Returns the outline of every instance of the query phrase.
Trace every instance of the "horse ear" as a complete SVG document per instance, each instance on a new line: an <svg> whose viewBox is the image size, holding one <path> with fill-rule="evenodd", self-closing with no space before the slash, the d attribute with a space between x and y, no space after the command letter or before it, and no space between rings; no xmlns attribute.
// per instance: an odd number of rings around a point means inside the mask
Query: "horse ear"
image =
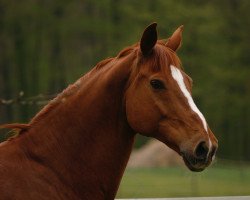
<svg viewBox="0 0 250 200"><path fill-rule="evenodd" d="M146 56L150 54L157 41L157 33L156 26L157 28L157 23L151 23L144 31L142 37L140 41L140 48L143 55Z"/></svg>
<svg viewBox="0 0 250 200"><path fill-rule="evenodd" d="M179 27L172 35L167 41L166 46L173 50L174 51L176 51L181 47L182 43L182 34L184 26L183 25Z"/></svg>

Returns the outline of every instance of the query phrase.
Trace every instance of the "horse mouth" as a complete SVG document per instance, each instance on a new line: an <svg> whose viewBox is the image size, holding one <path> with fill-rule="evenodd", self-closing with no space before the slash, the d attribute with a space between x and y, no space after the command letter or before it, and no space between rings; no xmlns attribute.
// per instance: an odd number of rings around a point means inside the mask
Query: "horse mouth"
<svg viewBox="0 0 250 200"><path fill-rule="evenodd" d="M195 172L200 172L204 170L204 169L211 163L207 160L198 159L192 156L182 155L182 157L186 166L192 171Z"/></svg>

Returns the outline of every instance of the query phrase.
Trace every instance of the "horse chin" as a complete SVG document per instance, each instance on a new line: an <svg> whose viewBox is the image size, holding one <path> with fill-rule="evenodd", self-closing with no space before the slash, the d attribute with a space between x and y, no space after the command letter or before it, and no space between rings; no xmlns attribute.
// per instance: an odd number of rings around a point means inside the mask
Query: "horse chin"
<svg viewBox="0 0 250 200"><path fill-rule="evenodd" d="M188 158L184 156L182 156L183 159L185 164L189 169L190 170L194 172L200 172L204 170L209 164L201 163L198 162L198 160Z"/></svg>

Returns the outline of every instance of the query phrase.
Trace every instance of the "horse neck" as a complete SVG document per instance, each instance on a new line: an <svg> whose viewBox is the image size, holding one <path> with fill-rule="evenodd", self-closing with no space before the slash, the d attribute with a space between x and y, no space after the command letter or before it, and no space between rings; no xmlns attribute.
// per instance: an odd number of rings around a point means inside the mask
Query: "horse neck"
<svg viewBox="0 0 250 200"><path fill-rule="evenodd" d="M131 151L135 135L127 123L125 109L123 105L123 96L126 83L130 73L130 68L135 56L129 55L124 58L120 58L108 67L104 67L90 76L82 88L78 92L62 102L42 119L31 125L30 131L23 135L21 142L22 146L26 150L28 157L42 163L55 171L64 181L73 186L74 190L80 195L86 196L88 192L86 190L92 188L90 196L97 193L98 188L108 197L112 200L116 192Z"/></svg>

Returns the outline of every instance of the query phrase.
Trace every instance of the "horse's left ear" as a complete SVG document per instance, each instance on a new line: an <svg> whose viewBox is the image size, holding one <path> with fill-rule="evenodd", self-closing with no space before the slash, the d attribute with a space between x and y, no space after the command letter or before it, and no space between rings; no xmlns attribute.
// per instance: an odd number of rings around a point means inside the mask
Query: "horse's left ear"
<svg viewBox="0 0 250 200"><path fill-rule="evenodd" d="M183 25L179 27L172 35L167 41L166 46L173 50L174 51L176 51L181 47L182 43L182 34L184 26Z"/></svg>
<svg viewBox="0 0 250 200"><path fill-rule="evenodd" d="M157 23L152 23L144 30L140 43L140 48L143 55L146 56L150 54L157 41L157 33L156 26L157 28Z"/></svg>

